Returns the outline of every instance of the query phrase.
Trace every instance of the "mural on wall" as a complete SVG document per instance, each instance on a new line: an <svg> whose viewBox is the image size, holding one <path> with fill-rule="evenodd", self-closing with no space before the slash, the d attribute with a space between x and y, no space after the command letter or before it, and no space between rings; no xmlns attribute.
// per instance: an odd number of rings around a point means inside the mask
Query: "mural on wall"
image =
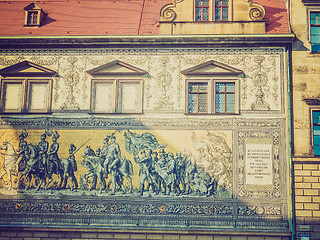
<svg viewBox="0 0 320 240"><path fill-rule="evenodd" d="M75 51L61 50L44 50L40 52L28 50L2 51L0 57L0 69L25 60L53 69L59 74L53 77L52 114L27 116L11 114L2 115L0 121L0 225L11 225L85 226L127 228L153 228L200 230L216 229L274 230L287 231L289 227L288 212L286 136L283 132L286 128L285 103L285 75L283 71L284 49L183 49L88 49ZM242 70L239 87L240 115L185 115L186 76L180 71L213 60ZM143 114L128 114L107 115L89 114L92 78L87 71L113 61L119 60L145 70L148 74L142 76L143 88Z"/></svg>
<svg viewBox="0 0 320 240"><path fill-rule="evenodd" d="M39 193L44 193L48 190L58 193L62 190L69 189L65 193L70 194L90 192L90 193L114 195L155 196L161 195L180 196L201 196L224 197L229 196L232 191L232 140L230 131L225 132L215 131L180 131L180 137L176 136L167 141L163 134L170 136L174 135L173 131L134 131L130 130L112 131L106 131L105 136L101 132L91 131L89 135L86 130L72 133L78 137L66 137L71 134L69 130L42 130L17 130L19 142L9 132L14 130L7 130L2 133L1 139L7 139L0 146L1 154L3 158L3 170L0 176L2 188L17 194L22 192ZM49 144L48 138L52 138ZM63 143L59 141L64 138Z"/></svg>

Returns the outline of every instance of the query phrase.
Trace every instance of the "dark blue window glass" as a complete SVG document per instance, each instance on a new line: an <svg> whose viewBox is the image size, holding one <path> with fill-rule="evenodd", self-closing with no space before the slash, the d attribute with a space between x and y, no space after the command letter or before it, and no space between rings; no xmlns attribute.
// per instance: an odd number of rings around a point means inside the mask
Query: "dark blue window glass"
<svg viewBox="0 0 320 240"><path fill-rule="evenodd" d="M228 0L216 0L215 3L215 20L222 21L227 21L228 19Z"/></svg>
<svg viewBox="0 0 320 240"><path fill-rule="evenodd" d="M234 113L235 111L235 84L233 83L217 83L216 86L215 106L216 113Z"/></svg>
<svg viewBox="0 0 320 240"><path fill-rule="evenodd" d="M320 111L313 111L313 137L314 155L316 156L320 156Z"/></svg>
<svg viewBox="0 0 320 240"><path fill-rule="evenodd" d="M320 12L311 12L310 15L310 35L311 47L311 51L316 52L320 51Z"/></svg>

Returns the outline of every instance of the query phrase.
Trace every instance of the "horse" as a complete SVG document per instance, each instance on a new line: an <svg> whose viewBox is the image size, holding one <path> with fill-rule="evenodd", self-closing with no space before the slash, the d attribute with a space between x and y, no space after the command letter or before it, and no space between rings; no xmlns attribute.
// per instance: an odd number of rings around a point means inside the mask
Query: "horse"
<svg viewBox="0 0 320 240"><path fill-rule="evenodd" d="M133 186L132 182L132 178L130 177L134 174L133 169L133 167L132 162L124 157L124 158L121 159L121 164L119 170L122 176L126 178L129 182L129 188L128 192L131 193L132 193ZM121 178L121 185L123 185L123 178Z"/></svg>
<svg viewBox="0 0 320 240"><path fill-rule="evenodd" d="M85 184L87 184L89 178L92 177L92 183L89 190L96 188L97 178L99 181L100 186L99 193L103 192L101 191L106 188L106 182L104 176L105 171L103 167L104 161L104 159L97 156L96 155L92 149L88 146L87 146L84 151L82 157L84 158L81 164L88 170L83 176L85 180Z"/></svg>
<svg viewBox="0 0 320 240"><path fill-rule="evenodd" d="M60 182L58 188L59 189L63 188L62 187L64 176L64 170L62 170L68 168L64 165L68 165L69 164L65 162L67 161L60 161L63 159L60 159L59 163L54 162L47 159L47 164L46 168L47 170L45 176L46 174L46 178L48 178L48 182L47 182L44 187L46 191L49 185L53 180L52 176L54 175L52 174L56 174L60 176Z"/></svg>
<svg viewBox="0 0 320 240"><path fill-rule="evenodd" d="M45 182L46 176L45 168L39 159L37 147L31 144L28 144L27 147L25 157L26 157L25 161L26 161L25 165L25 169L23 171L20 175L16 184L16 188L20 187L19 186L20 181L24 176L27 181L27 185L24 190L28 190L30 186L31 182L32 176L34 176L36 180L36 187L35 191L38 191L43 182Z"/></svg>
<svg viewBox="0 0 320 240"><path fill-rule="evenodd" d="M12 188L12 181L11 174L16 175L18 174L18 167L16 166L17 158L18 160L18 155L15 150L12 144L6 141L1 144L0 146L0 150L5 150L4 157L3 171L0 175L0 179L6 184L8 184L7 182L2 179L5 174L7 174L9 182L9 186L8 190L11 190Z"/></svg>
<svg viewBox="0 0 320 240"><path fill-rule="evenodd" d="M64 172L64 177L62 177L61 182L63 181L63 183L62 188L65 189L67 184L68 179L72 180L71 181L71 190L78 188L78 185L77 180L74 175L74 172L78 170L77 169L76 162L73 163L72 160L68 159L60 159L60 161L63 174Z"/></svg>

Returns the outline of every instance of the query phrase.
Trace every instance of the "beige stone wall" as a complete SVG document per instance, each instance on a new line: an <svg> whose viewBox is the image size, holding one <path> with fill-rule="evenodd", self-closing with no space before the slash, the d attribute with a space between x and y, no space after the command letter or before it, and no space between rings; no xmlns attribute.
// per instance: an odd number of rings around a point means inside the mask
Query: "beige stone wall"
<svg viewBox="0 0 320 240"><path fill-rule="evenodd" d="M291 23L292 29L296 36L292 48L292 83L293 95L292 99L293 115L293 156L294 178L294 197L296 232L296 238L300 239L301 234L311 234L310 239L320 239L320 230L319 226L320 222L320 185L319 181L320 173L320 169L319 158L313 157L312 144L312 136L311 113L312 108L319 108L319 105L312 106L307 104L303 99L317 99L320 92L320 80L319 75L320 55L316 53L311 53L311 46L308 39L307 8L300 0L293 0L291 3Z"/></svg>
<svg viewBox="0 0 320 240"><path fill-rule="evenodd" d="M215 21L215 0L209 0L208 15L208 19L205 21L196 21L195 1L189 1L176 1L176 4L170 4L163 7L161 11L160 34L264 34L266 30L266 26L265 21L260 21L263 19L265 12L264 8L260 5L246 0L230 0L228 10L228 22ZM250 11L254 9L254 15L252 11Z"/></svg>
<svg viewBox="0 0 320 240"><path fill-rule="evenodd" d="M320 239L320 201L320 166L319 162L312 163L300 162L296 161L294 165L295 197L295 205L296 227L297 234L306 233L311 233L311 239Z"/></svg>

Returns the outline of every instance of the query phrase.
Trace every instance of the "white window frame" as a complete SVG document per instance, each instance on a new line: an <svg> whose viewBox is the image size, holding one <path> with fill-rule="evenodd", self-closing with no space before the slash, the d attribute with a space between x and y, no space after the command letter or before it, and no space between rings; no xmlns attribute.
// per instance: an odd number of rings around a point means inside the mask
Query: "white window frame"
<svg viewBox="0 0 320 240"><path fill-rule="evenodd" d="M0 101L1 107L1 112L4 113L50 113L51 111L52 88L52 78L34 77L28 78L12 77L8 77L1 79L1 103ZM45 99L46 103L43 109L32 109L31 102L31 84L47 84L47 93L43 95L45 95ZM20 108L16 109L5 109L6 103L6 91L5 86L8 84L21 84L20 101Z"/></svg>
<svg viewBox="0 0 320 240"><path fill-rule="evenodd" d="M138 114L142 113L142 109L143 95L142 93L143 89L143 80L139 78L140 79L135 79L109 78L93 78L91 82L91 94L90 109L90 113L111 113L109 114L117 113ZM112 84L112 95L111 99L112 99L110 111L100 111L96 110L95 103L96 105L96 84L104 84L104 83L108 84ZM135 109L127 110L123 108L121 86L123 84L136 84L138 85L137 102L136 107Z"/></svg>
<svg viewBox="0 0 320 240"><path fill-rule="evenodd" d="M239 114L239 107L240 103L239 96L239 79L230 77L225 78L221 77L217 78L207 78L203 77L205 78L190 78L186 79L185 92L185 112L186 114L195 115L208 115L212 114L223 115L230 115ZM203 83L208 83L208 101L207 105L209 110L205 113L195 113L189 112L189 83ZM227 112L216 112L216 84L219 83L234 83L235 89L235 94L234 98L235 98L234 112L231 113Z"/></svg>

